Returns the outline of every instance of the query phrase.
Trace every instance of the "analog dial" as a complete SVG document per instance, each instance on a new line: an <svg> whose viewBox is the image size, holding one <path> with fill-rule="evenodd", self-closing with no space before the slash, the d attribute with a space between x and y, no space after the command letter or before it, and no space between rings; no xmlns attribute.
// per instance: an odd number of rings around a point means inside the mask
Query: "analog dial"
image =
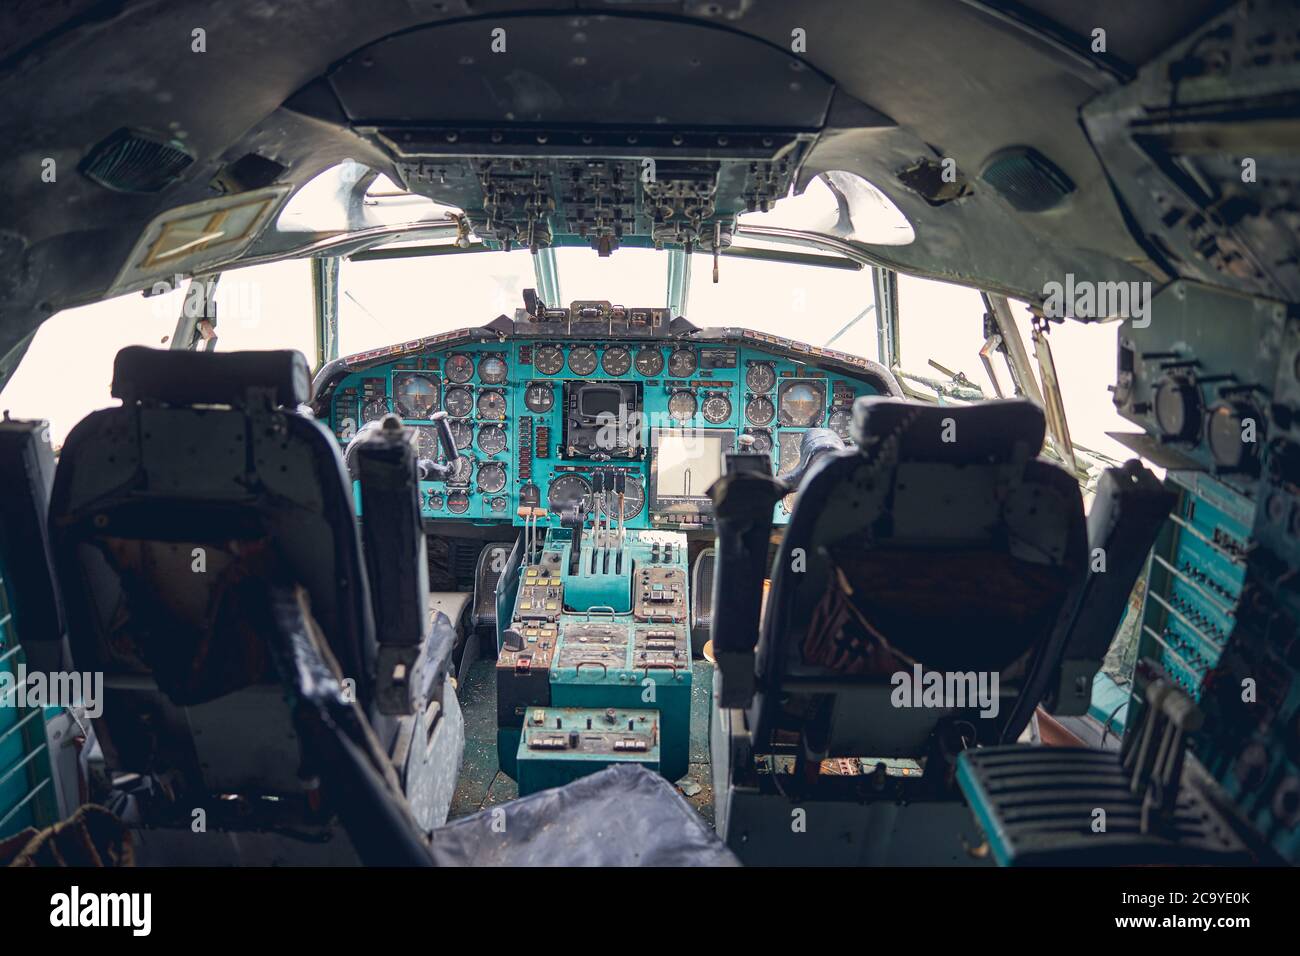
<svg viewBox="0 0 1300 956"><path fill-rule="evenodd" d="M485 384L501 384L506 382L508 375L508 366L501 356L491 355L483 358L479 365L479 377L481 382Z"/></svg>
<svg viewBox="0 0 1300 956"><path fill-rule="evenodd" d="M547 493L547 501L549 510L554 513L559 514L566 510L574 507L591 493L591 485L586 479L578 475L570 474L559 477L550 483Z"/></svg>
<svg viewBox="0 0 1300 956"><path fill-rule="evenodd" d="M457 449L462 449L467 448L473 443L473 427L469 422L462 420L452 420L448 422Z"/></svg>
<svg viewBox="0 0 1300 956"><path fill-rule="evenodd" d="M594 349L584 346L579 346L571 349L568 358L568 367L575 375L582 376L590 375L596 370L598 363L597 355Z"/></svg>
<svg viewBox="0 0 1300 956"><path fill-rule="evenodd" d="M468 511L469 505L469 498L467 494L463 492L454 492L447 496L446 503L447 510L455 514L463 514Z"/></svg>
<svg viewBox="0 0 1300 956"><path fill-rule="evenodd" d="M686 422L693 418L697 409L697 402L693 393L680 389L672 394L668 403L668 409L670 417L679 422Z"/></svg>
<svg viewBox="0 0 1300 956"><path fill-rule="evenodd" d="M445 409L451 418L466 418L472 413L474 405L473 395L470 389L465 387L452 387L447 390L444 401Z"/></svg>
<svg viewBox="0 0 1300 956"><path fill-rule="evenodd" d="M697 367L695 354L691 349L684 348L673 351L669 357L667 366L669 374L676 378L686 378L693 374Z"/></svg>
<svg viewBox="0 0 1300 956"><path fill-rule="evenodd" d="M625 521L630 520L639 515L644 505L645 500L644 487L640 479L628 475L626 482L622 507L622 516ZM601 512L618 519L617 495L607 495L606 501L607 505Z"/></svg>
<svg viewBox="0 0 1300 956"><path fill-rule="evenodd" d="M753 442L751 449L754 453L759 454L770 455L773 447L770 432L764 429L747 429L745 433L753 437Z"/></svg>
<svg viewBox="0 0 1300 956"><path fill-rule="evenodd" d="M620 346L612 346L605 350L601 359L601 367L607 375L620 376L629 371L632 363L631 353L625 348Z"/></svg>
<svg viewBox="0 0 1300 956"><path fill-rule="evenodd" d="M775 405L767 396L759 395L750 399L745 408L747 420L754 425L765 426L771 423L776 413Z"/></svg>
<svg viewBox="0 0 1300 956"><path fill-rule="evenodd" d="M434 426L415 426L414 431L414 443L418 459L436 460L439 458L439 441Z"/></svg>
<svg viewBox="0 0 1300 956"><path fill-rule="evenodd" d="M507 443L507 434L505 428L499 425L484 425L479 430L477 441L480 449L488 456L493 456L505 450Z"/></svg>
<svg viewBox="0 0 1300 956"><path fill-rule="evenodd" d="M395 411L403 418L422 420L428 420L434 412L439 409L439 386L438 379L425 373L402 372L394 375L393 384L393 398Z"/></svg>
<svg viewBox="0 0 1300 956"><path fill-rule="evenodd" d="M746 375L746 385L749 390L756 393L761 393L770 391L776 383L776 376L774 368L770 363L755 363L750 365Z"/></svg>
<svg viewBox="0 0 1300 956"><path fill-rule="evenodd" d="M822 416L825 402L825 387L815 382L800 381L784 384L779 391L778 410L781 425L799 427L810 427L818 424Z"/></svg>
<svg viewBox="0 0 1300 956"><path fill-rule="evenodd" d="M732 411L732 405L730 400L726 395L719 393L710 393L705 397L701 406L701 412L705 420L713 425L722 424L730 418Z"/></svg>
<svg viewBox="0 0 1300 956"><path fill-rule="evenodd" d="M828 420L828 427L836 433L842 440L849 441L852 421L852 414L848 409L838 408L832 411Z"/></svg>
<svg viewBox="0 0 1300 956"><path fill-rule="evenodd" d="M381 419L389 412L389 407L387 398L383 397L378 397L366 402L362 409L362 415L363 423L367 423L373 421Z"/></svg>
<svg viewBox="0 0 1300 956"><path fill-rule="evenodd" d="M480 491L487 494L494 494L503 490L506 484L507 478L506 468L501 464L493 461L482 465L479 470L477 480L477 486Z"/></svg>
<svg viewBox="0 0 1300 956"><path fill-rule="evenodd" d="M427 497L428 507L432 510L442 510L445 504L445 499L443 494L438 492L430 491Z"/></svg>
<svg viewBox="0 0 1300 956"><path fill-rule="evenodd" d="M540 414L550 411L554 404L554 392L551 386L543 383L530 383L525 390L524 399L525 405L529 411Z"/></svg>
<svg viewBox="0 0 1300 956"><path fill-rule="evenodd" d="M519 502L522 507L536 507L540 505L540 490L536 484L529 482L520 487L519 492Z"/></svg>
<svg viewBox="0 0 1300 956"><path fill-rule="evenodd" d="M469 355L457 353L449 356L445 364L445 375L451 382L460 384L467 382L472 378L474 370L474 361Z"/></svg>
<svg viewBox="0 0 1300 956"><path fill-rule="evenodd" d="M658 375L664 370L664 359L661 349L648 347L638 350L635 359L635 368L642 376L653 377Z"/></svg>
<svg viewBox="0 0 1300 956"><path fill-rule="evenodd" d="M479 396L477 403L478 416L481 420L502 421L506 418L507 404L504 394L497 391L482 391Z"/></svg>
<svg viewBox="0 0 1300 956"><path fill-rule="evenodd" d="M468 456L464 455L460 455L457 459L455 471L449 481L451 483L466 486L470 483L474 469L474 461Z"/></svg>
<svg viewBox="0 0 1300 956"><path fill-rule="evenodd" d="M545 375L556 375L564 368L564 357L562 351L557 346L545 345L537 348L534 354L533 361L534 367L538 373Z"/></svg>

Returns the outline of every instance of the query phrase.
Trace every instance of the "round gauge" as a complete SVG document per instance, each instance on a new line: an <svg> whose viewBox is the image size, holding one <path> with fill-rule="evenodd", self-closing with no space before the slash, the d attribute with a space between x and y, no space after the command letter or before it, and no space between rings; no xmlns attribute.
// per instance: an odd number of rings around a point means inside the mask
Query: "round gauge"
<svg viewBox="0 0 1300 956"><path fill-rule="evenodd" d="M693 393L683 390L678 390L671 395L668 404L668 410L671 418L680 422L686 422L693 418L697 409L697 402Z"/></svg>
<svg viewBox="0 0 1300 956"><path fill-rule="evenodd" d="M828 422L828 427L838 435L842 440L849 441L852 421L852 414L848 409L838 408L831 411Z"/></svg>
<svg viewBox="0 0 1300 956"><path fill-rule="evenodd" d="M1262 435L1258 434L1260 418L1259 413L1248 404L1235 402L1215 405L1210 410L1205 423L1206 440L1215 463L1224 471L1252 472Z"/></svg>
<svg viewBox="0 0 1300 956"><path fill-rule="evenodd" d="M403 418L427 420L439 409L439 387L437 379L425 373L395 373L393 381L393 398L395 411Z"/></svg>
<svg viewBox="0 0 1300 956"><path fill-rule="evenodd" d="M551 345L539 346L534 353L533 360L534 367L541 375L556 375L564 368L564 357L560 348Z"/></svg>
<svg viewBox="0 0 1300 956"><path fill-rule="evenodd" d="M507 476L505 467L501 464L493 462L482 464L478 472L477 485L479 491L488 494L495 494L503 490L506 484Z"/></svg>
<svg viewBox="0 0 1300 956"><path fill-rule="evenodd" d="M427 497L428 507L432 510L440 510L444 507L445 501L444 497L441 493L430 491Z"/></svg>
<svg viewBox="0 0 1300 956"><path fill-rule="evenodd" d="M449 480L449 483L467 486L472 478L474 469L474 460L468 456L464 455L460 455L457 459L455 471Z"/></svg>
<svg viewBox="0 0 1300 956"><path fill-rule="evenodd" d="M468 422L461 420L450 420L449 424L456 448L461 449L467 448L473 443L473 426Z"/></svg>
<svg viewBox="0 0 1300 956"><path fill-rule="evenodd" d="M568 509L572 509L591 494L591 486L587 479L575 474L567 474L553 480L550 484L547 491L547 502L548 508L552 513L559 514Z"/></svg>
<svg viewBox="0 0 1300 956"><path fill-rule="evenodd" d="M701 413L705 420L711 424L722 424L730 418L732 411L732 403L726 395L719 393L711 393L706 395L701 406Z"/></svg>
<svg viewBox="0 0 1300 956"><path fill-rule="evenodd" d="M493 456L505 450L507 443L507 437L506 430L501 425L485 425L480 428L477 440L478 446L487 456Z"/></svg>
<svg viewBox="0 0 1300 956"><path fill-rule="evenodd" d="M444 371L448 380L458 384L467 382L472 378L474 370L474 364L472 359L469 355L456 353L449 356L446 361Z"/></svg>
<svg viewBox="0 0 1300 956"><path fill-rule="evenodd" d="M823 412L825 392L816 383L802 382L792 382L782 386L778 400L780 423L785 426L802 427L810 427L818 424Z"/></svg>
<svg viewBox="0 0 1300 956"><path fill-rule="evenodd" d="M520 487L519 493L519 502L521 507L537 507L540 503L540 490L536 484L529 482Z"/></svg>
<svg viewBox="0 0 1300 956"><path fill-rule="evenodd" d="M773 447L770 433L762 429L747 429L746 434L751 436L754 440L751 446L751 451L756 454L770 455Z"/></svg>
<svg viewBox="0 0 1300 956"><path fill-rule="evenodd" d="M664 359L661 350L657 348L646 347L639 350L636 355L634 363L637 371L643 376L652 377L661 373L664 367Z"/></svg>
<svg viewBox="0 0 1300 956"><path fill-rule="evenodd" d="M387 398L383 397L378 397L366 402L362 408L362 415L363 423L367 423L373 421L381 419L390 412Z"/></svg>
<svg viewBox="0 0 1300 956"><path fill-rule="evenodd" d="M468 510L470 502L467 494L463 492L454 492L447 496L446 503L447 510L455 514L463 514Z"/></svg>
<svg viewBox="0 0 1300 956"><path fill-rule="evenodd" d="M481 382L485 384L501 384L506 382L508 375L508 368L506 363L499 355L491 355L483 358L479 365L479 377Z"/></svg>
<svg viewBox="0 0 1300 956"><path fill-rule="evenodd" d="M414 443L418 459L437 460L439 456L439 441L434 426L416 426L414 430Z"/></svg>
<svg viewBox="0 0 1300 956"><path fill-rule="evenodd" d="M579 346L570 350L568 358L569 369L575 374L581 376L586 376L591 374L596 370L598 363L597 355L594 349L584 346Z"/></svg>
<svg viewBox="0 0 1300 956"><path fill-rule="evenodd" d="M640 479L633 477L629 475L626 480L622 509L622 516L625 521L630 520L639 515L644 505L645 498L643 485ZM602 513L617 519L617 510L614 506L617 496L607 496L608 507L602 509Z"/></svg>
<svg viewBox="0 0 1300 956"><path fill-rule="evenodd" d="M474 402L472 391L465 387L452 387L447 390L444 401L445 409L451 418L466 418L473 412Z"/></svg>
<svg viewBox="0 0 1300 956"><path fill-rule="evenodd" d="M631 353L626 348L619 346L611 346L604 351L601 361L601 367L607 375L620 376L628 372L632 363Z"/></svg>
<svg viewBox="0 0 1300 956"><path fill-rule="evenodd" d="M1201 395L1198 387L1186 379L1170 377L1164 380L1157 386L1154 398L1154 412L1156 420L1166 437L1177 440L1192 440L1196 438L1201 427L1202 409Z"/></svg>
<svg viewBox="0 0 1300 956"><path fill-rule="evenodd" d="M670 375L677 378L687 378L696 371L696 357L694 352L687 348L674 350L669 356L667 367Z"/></svg>
<svg viewBox="0 0 1300 956"><path fill-rule="evenodd" d="M746 406L745 412L747 420L755 425L764 426L770 424L776 413L775 407L772 401L765 396L759 395L750 399Z"/></svg>
<svg viewBox="0 0 1300 956"><path fill-rule="evenodd" d="M554 394L551 386L541 383L530 383L527 387L524 394L524 401L528 410L539 414L548 412L554 405Z"/></svg>
<svg viewBox="0 0 1300 956"><path fill-rule="evenodd" d="M477 403L478 417L482 420L502 421L506 418L507 403L503 393L495 391L482 391L479 396Z"/></svg>
<svg viewBox="0 0 1300 956"><path fill-rule="evenodd" d="M768 363L754 363L749 366L746 375L746 385L749 390L756 393L762 393L770 391L776 383L776 376L774 366Z"/></svg>

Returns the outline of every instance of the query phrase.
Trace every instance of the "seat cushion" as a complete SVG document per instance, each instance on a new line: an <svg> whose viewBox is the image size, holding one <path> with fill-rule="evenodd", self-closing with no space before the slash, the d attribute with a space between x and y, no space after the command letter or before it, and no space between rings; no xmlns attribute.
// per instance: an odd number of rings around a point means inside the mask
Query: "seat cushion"
<svg viewBox="0 0 1300 956"><path fill-rule="evenodd" d="M737 866L740 862L666 779L640 766L618 764L555 789L545 790L450 823L433 832L432 854L438 866Z"/></svg>

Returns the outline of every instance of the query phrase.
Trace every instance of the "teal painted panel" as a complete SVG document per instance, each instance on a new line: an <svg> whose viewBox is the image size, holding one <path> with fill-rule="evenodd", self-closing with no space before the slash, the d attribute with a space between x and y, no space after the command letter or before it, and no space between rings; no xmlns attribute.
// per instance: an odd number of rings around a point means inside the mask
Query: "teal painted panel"
<svg viewBox="0 0 1300 956"><path fill-rule="evenodd" d="M0 673L10 675L1 682L9 690L0 690L0 839L9 836L29 826L46 826L55 821L57 811L45 734L45 711L57 712L60 708L38 708L19 705L15 676L26 665L12 612L13 605L3 567L0 567Z"/></svg>

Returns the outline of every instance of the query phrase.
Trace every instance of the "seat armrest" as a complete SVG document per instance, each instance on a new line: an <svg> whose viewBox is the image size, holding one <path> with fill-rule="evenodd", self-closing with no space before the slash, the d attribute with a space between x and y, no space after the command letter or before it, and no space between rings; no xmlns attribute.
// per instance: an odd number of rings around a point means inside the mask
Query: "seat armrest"
<svg viewBox="0 0 1300 956"><path fill-rule="evenodd" d="M761 470L733 468L708 489L714 504L716 547L712 605L712 643L718 670L716 678L720 704L724 707L745 707L752 700L755 683L754 663L762 605L763 588L774 507L785 491L783 484ZM752 458L757 456L732 456L732 458Z"/></svg>

